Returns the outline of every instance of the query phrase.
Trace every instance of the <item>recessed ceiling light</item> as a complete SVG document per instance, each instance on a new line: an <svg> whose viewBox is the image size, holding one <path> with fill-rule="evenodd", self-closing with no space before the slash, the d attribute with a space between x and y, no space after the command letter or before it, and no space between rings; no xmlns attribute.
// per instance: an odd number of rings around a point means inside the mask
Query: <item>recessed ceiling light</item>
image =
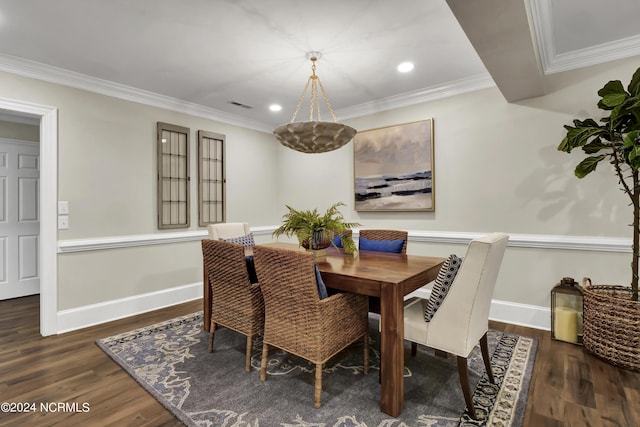
<svg viewBox="0 0 640 427"><path fill-rule="evenodd" d="M277 112L282 110L282 106L277 104L273 104L269 106L270 111Z"/></svg>
<svg viewBox="0 0 640 427"><path fill-rule="evenodd" d="M411 62L402 62L397 66L397 70L404 73L412 71L414 68L414 64Z"/></svg>

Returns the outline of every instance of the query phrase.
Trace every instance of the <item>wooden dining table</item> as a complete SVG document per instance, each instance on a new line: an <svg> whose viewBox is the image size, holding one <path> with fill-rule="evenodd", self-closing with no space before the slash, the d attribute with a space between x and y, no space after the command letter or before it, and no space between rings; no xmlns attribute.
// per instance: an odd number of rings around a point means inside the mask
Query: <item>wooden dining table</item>
<svg viewBox="0 0 640 427"><path fill-rule="evenodd" d="M326 256L317 259L318 268L327 287L337 290L380 298L380 380L381 386L380 403L381 411L396 418L402 413L404 401L404 297L419 288L435 279L445 259L440 257L434 257L366 251L359 251L357 256L345 255L339 250L331 247L326 250ZM205 330L209 329L211 302L211 297L205 286L204 317ZM294 250L303 250L297 244L274 242L263 245Z"/></svg>

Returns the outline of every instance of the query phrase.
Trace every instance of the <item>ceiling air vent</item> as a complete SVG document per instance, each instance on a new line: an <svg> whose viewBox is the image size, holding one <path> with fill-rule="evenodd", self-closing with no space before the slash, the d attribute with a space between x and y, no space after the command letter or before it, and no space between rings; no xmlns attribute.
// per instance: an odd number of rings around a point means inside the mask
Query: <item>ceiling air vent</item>
<svg viewBox="0 0 640 427"><path fill-rule="evenodd" d="M254 107L247 105L246 105L236 101L228 101L228 105L229 104L243 108L247 109L251 109Z"/></svg>

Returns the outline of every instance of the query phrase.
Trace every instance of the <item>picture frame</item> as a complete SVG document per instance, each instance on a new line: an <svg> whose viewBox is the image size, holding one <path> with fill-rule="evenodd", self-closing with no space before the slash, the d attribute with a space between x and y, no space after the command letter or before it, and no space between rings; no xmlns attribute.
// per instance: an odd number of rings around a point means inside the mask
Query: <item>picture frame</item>
<svg viewBox="0 0 640 427"><path fill-rule="evenodd" d="M435 211L434 174L434 151L433 118L424 120L377 128L359 132L353 137L354 160L354 205L356 211Z"/></svg>

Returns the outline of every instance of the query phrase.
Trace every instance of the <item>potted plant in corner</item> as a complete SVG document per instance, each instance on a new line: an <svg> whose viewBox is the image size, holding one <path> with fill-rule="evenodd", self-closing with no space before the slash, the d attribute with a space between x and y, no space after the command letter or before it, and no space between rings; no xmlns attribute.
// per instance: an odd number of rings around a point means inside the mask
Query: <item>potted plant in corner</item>
<svg viewBox="0 0 640 427"><path fill-rule="evenodd" d="M277 237L284 234L289 237L296 236L300 245L308 250L317 251L322 251L332 244L334 236L340 236L341 243L346 253L355 253L357 249L350 233L346 233L350 228L361 225L354 222L346 222L342 214L338 209L346 204L339 202L328 208L325 213L321 215L315 208L312 210L297 210L286 204L288 212L282 216L283 224L273 232L273 236Z"/></svg>
<svg viewBox="0 0 640 427"><path fill-rule="evenodd" d="M573 126L565 125L566 135L557 149L569 153L579 146L587 156L575 167L575 176L582 178L594 171L599 163L605 160L612 164L618 183L630 199L633 213L632 232L633 239L630 286L593 285L585 278L584 298L583 343L587 351L617 366L640 372L640 303L638 299L638 282L640 245L640 68L634 73L626 91L620 80L610 81L597 93L600 97L597 107L609 113L598 122L594 119L574 120Z"/></svg>

